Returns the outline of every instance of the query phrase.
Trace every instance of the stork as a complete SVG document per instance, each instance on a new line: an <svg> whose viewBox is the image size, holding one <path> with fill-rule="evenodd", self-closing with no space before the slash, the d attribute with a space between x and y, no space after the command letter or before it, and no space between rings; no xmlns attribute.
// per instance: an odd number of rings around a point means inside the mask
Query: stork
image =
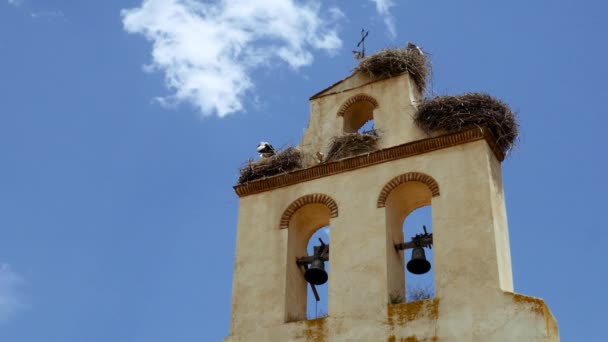
<svg viewBox="0 0 608 342"><path fill-rule="evenodd" d="M258 153L259 153L261 158L267 158L275 155L276 151L270 143L263 141L261 142L260 142L256 149Z"/></svg>
<svg viewBox="0 0 608 342"><path fill-rule="evenodd" d="M319 163L322 163L325 158L324 154L318 151L317 153L316 151L316 156Z"/></svg>
<svg viewBox="0 0 608 342"><path fill-rule="evenodd" d="M418 46L408 41L407 44L407 48L410 49L415 49L421 54L419 55L424 55L424 53L422 49Z"/></svg>

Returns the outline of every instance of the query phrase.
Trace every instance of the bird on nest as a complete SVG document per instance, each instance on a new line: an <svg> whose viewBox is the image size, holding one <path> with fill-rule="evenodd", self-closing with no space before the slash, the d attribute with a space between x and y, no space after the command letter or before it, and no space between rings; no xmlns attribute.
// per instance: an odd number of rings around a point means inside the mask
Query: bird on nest
<svg viewBox="0 0 608 342"><path fill-rule="evenodd" d="M273 146L270 143L263 141L258 144L257 149L256 149L259 154L261 158L267 158L276 155L276 151Z"/></svg>
<svg viewBox="0 0 608 342"><path fill-rule="evenodd" d="M407 44L407 48L410 49L415 49L422 55L424 55L424 53L422 49L418 46L408 41Z"/></svg>

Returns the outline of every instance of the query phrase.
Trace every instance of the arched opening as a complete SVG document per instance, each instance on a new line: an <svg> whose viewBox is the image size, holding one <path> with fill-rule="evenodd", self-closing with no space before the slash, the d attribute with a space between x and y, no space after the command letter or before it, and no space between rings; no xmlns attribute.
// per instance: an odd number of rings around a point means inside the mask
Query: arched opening
<svg viewBox="0 0 608 342"><path fill-rule="evenodd" d="M328 288L329 280L327 283L315 286L319 301L317 301L312 286L308 285L307 296L307 319L314 319L327 316L328 310L327 311L328 300ZM313 255L314 251L314 247L321 245L319 239L328 245L330 241L330 227L326 226L319 229L315 232L309 240L307 248L308 255ZM325 262L325 270L329 275L330 267L330 262Z"/></svg>
<svg viewBox="0 0 608 342"><path fill-rule="evenodd" d="M434 274L432 265L429 272L422 275L412 274L406 271L406 265L411 259L413 249L399 250L395 245L410 241L417 234L423 234L423 225L427 227L428 232L432 233L431 210L431 201L433 193L425 183L414 181L407 181L393 188L387 196L385 202L387 234L388 299L389 304L395 304L418 299L432 298L434 294ZM428 261L432 263L432 251L428 248L423 248Z"/></svg>
<svg viewBox="0 0 608 342"><path fill-rule="evenodd" d="M374 115L374 111L378 106L378 102L371 96L364 94L358 94L349 98L343 103L338 112L338 116L343 116L343 133L368 133L373 132L375 128L373 123Z"/></svg>
<svg viewBox="0 0 608 342"><path fill-rule="evenodd" d="M325 243L329 243L328 230L333 211L324 203L310 203L299 207L290 217L288 227L288 247L286 265L287 276L286 283L285 321L289 322L317 318L320 314L327 315L327 288L329 280L325 284L316 286L321 301L317 304L311 289L311 285L304 279L304 267L296 262L300 258L313 255L313 247L321 244L317 238L321 237ZM324 262L325 270L329 271L328 262Z"/></svg>
<svg viewBox="0 0 608 342"><path fill-rule="evenodd" d="M361 100L350 105L343 115L343 129L344 133L362 133L371 131L374 129L373 118L373 112L376 106L372 102Z"/></svg>
<svg viewBox="0 0 608 342"><path fill-rule="evenodd" d="M413 274L407 270L407 262L412 259L412 249L406 249L403 257L406 264L405 281L405 301L408 302L427 299L435 297L435 285L433 267L429 272L422 274ZM414 209L405 219L403 225L403 235L406 240L411 238L417 234L423 234L423 226L430 232L432 232L432 207L429 205ZM433 264L433 250L429 248L424 248L425 256L432 266Z"/></svg>

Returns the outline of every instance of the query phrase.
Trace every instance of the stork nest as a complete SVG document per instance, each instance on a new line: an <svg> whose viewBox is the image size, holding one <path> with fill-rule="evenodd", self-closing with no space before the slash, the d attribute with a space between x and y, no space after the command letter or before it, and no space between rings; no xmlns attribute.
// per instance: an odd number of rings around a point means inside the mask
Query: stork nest
<svg viewBox="0 0 608 342"><path fill-rule="evenodd" d="M255 180L273 176L291 171L302 167L302 156L299 150L294 147L289 147L268 158L262 158L258 160L254 160L250 159L245 166L240 169L240 176L238 182L240 184L246 183Z"/></svg>
<svg viewBox="0 0 608 342"><path fill-rule="evenodd" d="M401 74L405 72L409 73L413 79L420 93L423 93L426 86L427 78L430 72L430 64L426 56L422 54L415 48L387 48L380 51L361 60L361 61L355 69L355 71L360 71L368 74L371 78L376 80L387 78Z"/></svg>
<svg viewBox="0 0 608 342"><path fill-rule="evenodd" d="M353 156L372 152L378 150L377 143L379 138L373 130L372 132L360 134L358 133L347 133L333 138L330 148L325 159L325 162L337 160Z"/></svg>
<svg viewBox="0 0 608 342"><path fill-rule="evenodd" d="M490 130L496 139L496 144L505 154L512 149L518 135L518 124L515 115L505 103L486 94L478 93L466 93L459 96L440 96L430 99L425 99L419 106L415 118L417 125L428 133L436 131L456 132L467 128L484 126Z"/></svg>

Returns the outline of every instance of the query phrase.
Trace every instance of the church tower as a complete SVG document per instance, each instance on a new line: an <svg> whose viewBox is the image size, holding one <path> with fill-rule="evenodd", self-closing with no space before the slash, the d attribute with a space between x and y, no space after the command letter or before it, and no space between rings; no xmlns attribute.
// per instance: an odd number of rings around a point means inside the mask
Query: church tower
<svg viewBox="0 0 608 342"><path fill-rule="evenodd" d="M506 212L500 164L505 155L491 129L478 125L458 130L422 130L415 120L423 89L411 70L387 77L377 78L359 69L350 76L311 97L309 125L296 151L302 160L292 170L263 178L243 181L234 188L240 198L230 333L225 341L484 341L559 341L557 324L543 300L514 293ZM331 226L331 248L320 247L318 257L330 264L326 317L307 320L306 313L308 283L305 274L315 256L307 255L307 244L315 231L326 226ZM435 298L405 302L405 286L412 275L406 272L407 257L403 248L429 247L432 243ZM354 135L371 119L374 125L374 149L333 157L339 137ZM412 211L426 205L432 206L432 233L409 239L420 231L402 232L403 222Z"/></svg>

